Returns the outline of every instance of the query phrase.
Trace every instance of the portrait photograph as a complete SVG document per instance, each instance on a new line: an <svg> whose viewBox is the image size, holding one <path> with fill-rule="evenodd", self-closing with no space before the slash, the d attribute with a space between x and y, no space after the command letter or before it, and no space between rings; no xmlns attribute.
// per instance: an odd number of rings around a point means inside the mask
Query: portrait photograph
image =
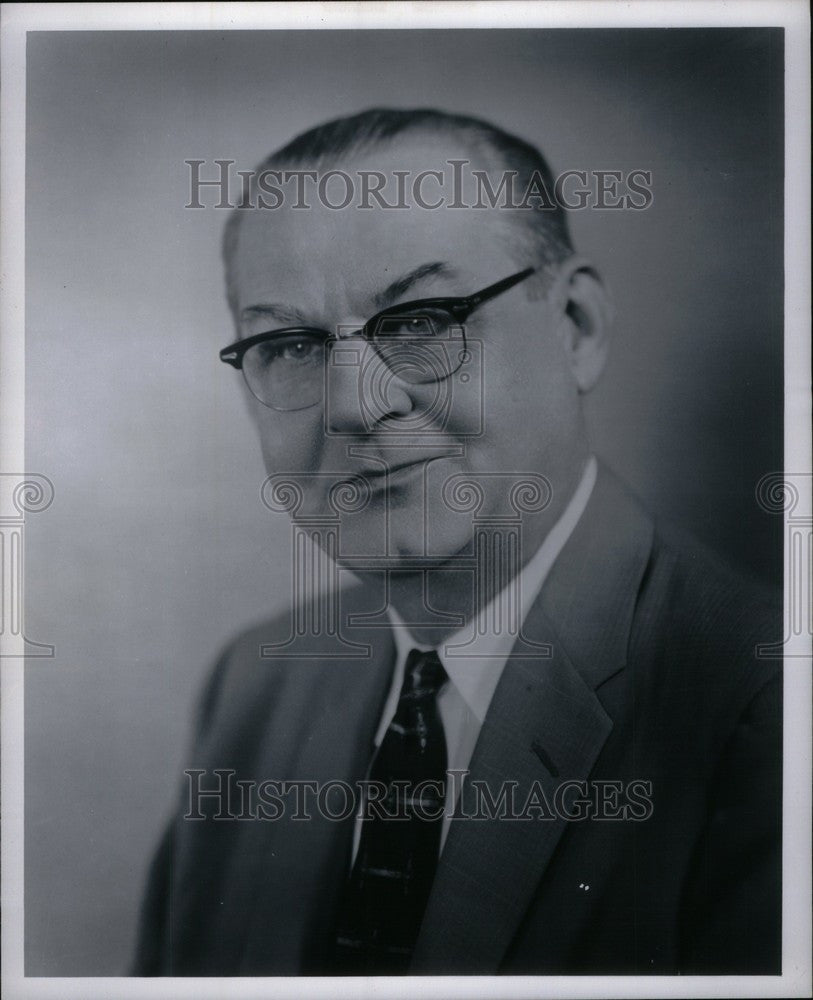
<svg viewBox="0 0 813 1000"><path fill-rule="evenodd" d="M806 4L774 3L105 4L3 4L2 435L3 995L14 997L438 996L806 996L810 990L810 719L811 613L809 13Z"/></svg>

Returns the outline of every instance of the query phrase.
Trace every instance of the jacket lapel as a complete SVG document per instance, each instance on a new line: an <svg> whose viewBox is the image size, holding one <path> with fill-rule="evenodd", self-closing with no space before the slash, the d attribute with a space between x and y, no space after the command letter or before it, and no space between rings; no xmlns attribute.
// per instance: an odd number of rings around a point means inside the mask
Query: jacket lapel
<svg viewBox="0 0 813 1000"><path fill-rule="evenodd" d="M636 598L651 549L652 527L645 515L607 472L602 470L583 516L556 563L526 621L522 635L533 643L548 643L551 656L516 657L523 642L520 638L504 669L479 736L461 798L463 816L452 821L410 970L428 975L465 970L472 975L496 972L568 822L555 814L557 788L565 782L587 780L613 726L594 690L600 683L623 668ZM477 786L498 803L501 789L513 790L513 813L520 813L530 800L532 818L510 820L490 815Z"/></svg>

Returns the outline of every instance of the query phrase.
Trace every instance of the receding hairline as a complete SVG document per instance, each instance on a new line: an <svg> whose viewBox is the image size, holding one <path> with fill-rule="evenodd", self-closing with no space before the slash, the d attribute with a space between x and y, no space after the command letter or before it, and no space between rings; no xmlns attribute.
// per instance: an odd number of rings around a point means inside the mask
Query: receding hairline
<svg viewBox="0 0 813 1000"><path fill-rule="evenodd" d="M252 185L263 171L284 167L303 169L336 169L351 159L381 149L390 150L418 135L439 143L456 140L460 150L471 156L477 167L488 171L494 168L528 174L538 171L547 182L552 180L551 170L543 154L530 143L482 119L426 108L412 110L378 108L325 122L301 133L267 156L253 172ZM537 257L543 273L573 252L564 209L557 207L550 218L537 209L524 214L521 210L503 212L511 232L521 232L532 254ZM232 312L237 315L232 267L241 221L246 209L233 209L223 232L222 252L226 271L227 292ZM513 249L519 249L510 240Z"/></svg>
<svg viewBox="0 0 813 1000"><path fill-rule="evenodd" d="M516 141L516 138L480 120L451 116L435 118L417 118L405 122L398 130L380 132L372 129L359 129L358 135L348 139L342 136L337 146L325 148L320 144L310 152L308 137L333 126L333 121L306 131L267 156L257 170L276 166L331 167L348 159L381 149L390 150L417 137L423 137L440 145L450 140L457 141L460 149L474 157L480 156L489 161L481 165L487 168L492 166L511 167L505 160L505 156L493 140L492 133ZM341 123L353 119L340 119Z"/></svg>

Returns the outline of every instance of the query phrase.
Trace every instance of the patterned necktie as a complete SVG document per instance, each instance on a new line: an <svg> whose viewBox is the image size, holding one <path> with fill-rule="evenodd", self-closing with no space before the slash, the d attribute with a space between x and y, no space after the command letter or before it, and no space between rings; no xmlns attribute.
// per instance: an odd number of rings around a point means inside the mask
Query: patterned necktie
<svg viewBox="0 0 813 1000"><path fill-rule="evenodd" d="M370 767L370 781L386 786L386 797L365 813L357 857L348 883L340 913L336 943L336 973L351 975L404 975L410 961L437 866L444 806L447 757L445 734L435 698L448 678L436 652L411 651L406 661L404 679L396 711Z"/></svg>

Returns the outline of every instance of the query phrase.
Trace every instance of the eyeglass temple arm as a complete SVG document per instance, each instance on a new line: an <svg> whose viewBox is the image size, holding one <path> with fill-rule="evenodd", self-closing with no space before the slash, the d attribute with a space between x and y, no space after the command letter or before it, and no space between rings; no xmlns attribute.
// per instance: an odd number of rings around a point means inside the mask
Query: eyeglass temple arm
<svg viewBox="0 0 813 1000"><path fill-rule="evenodd" d="M473 295L465 299L466 307L470 310L499 295L525 279L535 272L536 268L530 267L516 274L501 280Z"/></svg>

